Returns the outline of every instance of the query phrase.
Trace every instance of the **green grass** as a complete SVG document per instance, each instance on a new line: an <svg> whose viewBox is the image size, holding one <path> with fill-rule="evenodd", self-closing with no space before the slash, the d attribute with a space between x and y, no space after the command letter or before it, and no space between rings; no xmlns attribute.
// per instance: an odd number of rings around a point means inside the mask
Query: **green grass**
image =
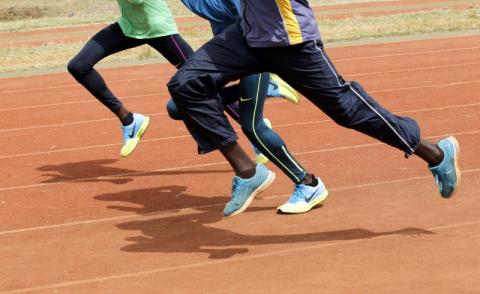
<svg viewBox="0 0 480 294"><path fill-rule="evenodd" d="M0 73L52 68L59 67L64 67L68 62L83 46L86 40L74 42L49 42L45 44L33 46L12 46L0 47ZM159 53L149 46L145 45L139 47L123 51L105 58L99 64L124 61L142 60L161 57ZM197 48L205 42L211 37L211 33L208 27L195 27L182 30L182 34L193 48ZM204 30L208 28L208 32Z"/></svg>
<svg viewBox="0 0 480 294"><path fill-rule="evenodd" d="M118 5L115 0L44 0L37 1L27 0L0 0L0 32L16 32L42 28L55 27L61 27L74 25L95 23L113 21L118 17L119 13ZM166 0L170 8L175 15L192 15L181 3L180 0Z"/></svg>
<svg viewBox="0 0 480 294"><path fill-rule="evenodd" d="M54 27L60 27L83 24L110 22L115 20L119 14L117 2L113 0L40 0L36 1L28 0L0 0L0 33L25 31L35 29ZM309 4L316 5L328 5L371 2L386 2L394 0L311 0ZM179 0L166 0L174 15L179 16L192 15Z"/></svg>
<svg viewBox="0 0 480 294"><path fill-rule="evenodd" d="M383 16L373 17L355 17L339 20L324 19L320 20L320 27L324 41L337 41L354 40L383 37L392 36L402 36L414 34L441 32L461 31L475 29L480 29L480 8L475 7L464 10L451 10L441 9L428 12L422 12Z"/></svg>

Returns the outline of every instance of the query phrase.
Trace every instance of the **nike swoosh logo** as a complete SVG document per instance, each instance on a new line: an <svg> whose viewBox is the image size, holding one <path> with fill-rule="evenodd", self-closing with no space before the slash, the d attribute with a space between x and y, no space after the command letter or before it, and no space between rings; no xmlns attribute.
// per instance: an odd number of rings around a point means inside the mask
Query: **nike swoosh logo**
<svg viewBox="0 0 480 294"><path fill-rule="evenodd" d="M246 98L240 97L240 101L243 102L245 102L254 99L252 98Z"/></svg>
<svg viewBox="0 0 480 294"><path fill-rule="evenodd" d="M313 197L319 189L321 187L317 187L317 188L309 197L305 197L305 201L308 203L310 202Z"/></svg>
<svg viewBox="0 0 480 294"><path fill-rule="evenodd" d="M277 90L279 87L276 83L272 82L269 83L272 85L273 90Z"/></svg>
<svg viewBox="0 0 480 294"><path fill-rule="evenodd" d="M136 124L134 124L132 131L131 131L129 135L128 133L129 138L133 138L134 137Z"/></svg>

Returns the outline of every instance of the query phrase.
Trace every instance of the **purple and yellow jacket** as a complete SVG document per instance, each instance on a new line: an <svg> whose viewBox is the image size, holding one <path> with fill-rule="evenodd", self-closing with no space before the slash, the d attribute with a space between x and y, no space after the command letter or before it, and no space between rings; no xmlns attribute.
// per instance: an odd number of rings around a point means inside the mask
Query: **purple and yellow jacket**
<svg viewBox="0 0 480 294"><path fill-rule="evenodd" d="M321 39L317 23L313 12L307 0L241 0L241 5L242 17L241 26L245 37L250 47L276 47L294 45L308 41Z"/></svg>

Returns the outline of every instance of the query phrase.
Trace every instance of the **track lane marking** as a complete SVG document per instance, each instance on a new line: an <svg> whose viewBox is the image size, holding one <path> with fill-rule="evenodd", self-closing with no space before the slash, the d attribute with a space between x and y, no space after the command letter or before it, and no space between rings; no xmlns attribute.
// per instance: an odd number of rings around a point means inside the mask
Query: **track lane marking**
<svg viewBox="0 0 480 294"><path fill-rule="evenodd" d="M169 168L164 168L146 171L118 174L106 176L101 176L70 180L52 183L40 183L28 185L6 187L0 188L0 192L41 187L82 182L105 179L113 179L121 177L136 176L144 174L148 174L169 171L204 167L227 164L226 160L218 162L185 166ZM381 142L374 142L376 143L363 144L320 149L301 152L294 152L293 155L298 156L321 153L366 148L386 145ZM453 136L472 135L480 134L480 130L474 130L472 131L462 132L445 134L425 137L427 139L441 138L453 135Z"/></svg>
<svg viewBox="0 0 480 294"><path fill-rule="evenodd" d="M398 73L433 69L437 69L453 67L479 64L480 62L473 63L465 63L453 64L442 66L434 66L418 68L412 68L406 69L394 70L371 72L360 73L354 74L349 75L349 77L358 77L363 76L384 74L391 73ZM82 99L84 100L42 104L29 106L8 107L6 108L0 108L0 112L9 112L14 111L34 109L48 107L64 106L78 104L98 102L98 100L92 99ZM170 94L167 92L162 91L158 92L145 94L131 95L122 97L122 100L126 100L138 98L155 97L167 96ZM458 81L446 83L437 84L425 86L419 86L422 87L430 87L453 86L466 83L479 83L478 79L473 81ZM374 91L369 91L369 93L375 93L375 89ZM406 89L411 89L407 87Z"/></svg>
<svg viewBox="0 0 480 294"><path fill-rule="evenodd" d="M333 59L334 62L340 62L360 60L381 58L418 55L453 52L473 50L479 49L480 46L475 46L471 47L455 48L449 49L429 50L416 52L412 52L389 54L384 54L372 56L345 58ZM5 94L20 93L24 92L45 90L60 89L72 87L79 87L78 83L72 83L70 84L55 86L24 89L1 91L0 90L0 94ZM113 80L109 81L109 84L116 83L131 82L135 82L155 79L170 78L174 74L174 70L171 74L161 74L154 77L148 77L129 79L123 79ZM61 74L66 74L64 73L56 73L56 75ZM30 78L28 77L21 77L24 78Z"/></svg>
<svg viewBox="0 0 480 294"><path fill-rule="evenodd" d="M363 76L396 73L409 72L423 70L427 70L440 69L445 68L479 64L480 62L474 62L472 63L464 63L452 64L441 66L434 66L394 70L371 72L360 73L354 74L349 75L349 77L359 77ZM64 106L78 104L98 102L98 100L92 99L84 99L84 100L64 102L43 104L28 106L24 106L5 108L0 108L0 112L7 112L23 110L27 110L48 107ZM169 93L160 91L160 92L151 93L147 94L131 95L122 97L122 100L126 100L138 98L155 97L160 97L165 95L169 95ZM444 85L448 86L451 85L458 85L458 83L466 82L467 83L475 83L480 81L457 81L453 82L441 84L429 85L434 87ZM369 91L369 93L375 93L375 91Z"/></svg>
<svg viewBox="0 0 480 294"><path fill-rule="evenodd" d="M228 264L238 262L242 262L275 256L291 254L325 248L356 244L381 239L385 239L399 237L399 235L383 235L372 238L357 239L351 240L331 241L326 243L322 243L314 245L304 246L298 246L289 249L275 250L263 253L255 254L251 254L247 256L237 257L232 257L228 259L198 262L176 266L170 266L141 271L120 274L72 281L33 287L12 290L4 292L9 294L22 293L59 288L65 288L71 286L81 285L95 283L99 283L107 281L138 277L166 272L205 267L220 264ZM464 227L472 226L480 224L480 220L474 220L446 225L429 227L424 229L430 231L440 231Z"/></svg>
<svg viewBox="0 0 480 294"><path fill-rule="evenodd" d="M172 209L146 213L142 213L130 214L114 217L94 219L50 225L30 227L5 231L0 231L0 236L36 231L45 230L83 225L116 221L135 218L152 217L169 217L195 213L195 212L204 208L219 207L223 207L225 203L219 203L217 204L195 206L179 209ZM430 179L432 179L432 176L419 176L407 178L397 179L360 184L336 187L332 187L327 190L331 191L342 191L349 190L393 184L415 181ZM284 194L280 195L275 195L261 198L261 200L271 200L281 198L288 198L291 194ZM462 170L462 175L474 174L480 172L480 168L475 169L470 169ZM228 162L218 162L211 165L226 164Z"/></svg>
<svg viewBox="0 0 480 294"><path fill-rule="evenodd" d="M105 148L122 145L119 143L109 143L111 144L90 145L90 146L67 148L55 150L43 151L24 153L5 155L1 155L0 159L8 159L22 157L42 155L53 154L57 153L75 151L93 149ZM395 114L403 114L423 112L444 110L460 108L465 108L479 106L480 103L469 103L471 104L456 105L412 110L400 111L396 112L394 111L391 112ZM47 127L63 127L65 126L82 124L92 122L90 121L83 121L81 122L77 122L62 124L58 124L42 126L22 128L12 129L0 130L0 134L5 132L30 130ZM297 126L304 125L308 125L334 122L330 119L325 119L323 120L312 120L303 122L299 122L275 125L276 128ZM192 137L188 134L182 135L165 137L161 137L149 139L143 139L141 143L150 143L168 140L183 139ZM94 122L100 122L114 120L112 119L99 119ZM155 113L151 116L163 115L167 113ZM235 132L241 132L241 129L235 128Z"/></svg>

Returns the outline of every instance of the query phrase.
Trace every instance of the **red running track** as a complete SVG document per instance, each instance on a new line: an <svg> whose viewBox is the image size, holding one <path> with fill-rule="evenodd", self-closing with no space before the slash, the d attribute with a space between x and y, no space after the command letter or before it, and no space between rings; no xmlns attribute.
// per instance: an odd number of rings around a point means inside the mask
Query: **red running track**
<svg viewBox="0 0 480 294"><path fill-rule="evenodd" d="M403 154L362 135L337 126L305 99L297 107L278 100L269 100L265 113L301 162L324 179L331 193L324 206L302 215L284 216L275 214L275 207L287 200L293 185L277 170L278 177L272 187L255 200L247 212L226 220L220 214L229 196L232 171L217 153L198 157L194 143L181 123L169 120L164 110L168 95L164 86L174 69L164 64L101 70L108 82L130 109L152 115L152 124L136 152L129 159L119 160L120 130L116 119L65 73L0 80L0 172L3 176L0 181L0 292L69 293L204 293L476 293L480 287L480 248L479 189L480 181L480 68L480 36L474 36L329 49L329 53L344 77L360 81L384 106L395 112L415 118L422 125L423 136L435 140L453 134L459 139L462 149L461 167L463 171L462 187L453 199L440 199L426 166L418 158L404 159Z"/></svg>

